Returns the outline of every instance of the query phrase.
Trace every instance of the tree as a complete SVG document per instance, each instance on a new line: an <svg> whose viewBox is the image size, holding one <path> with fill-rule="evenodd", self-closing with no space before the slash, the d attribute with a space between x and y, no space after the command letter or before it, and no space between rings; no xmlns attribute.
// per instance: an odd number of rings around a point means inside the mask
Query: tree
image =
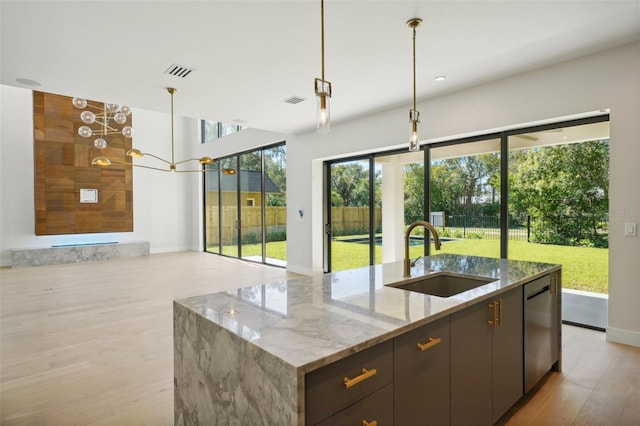
<svg viewBox="0 0 640 426"><path fill-rule="evenodd" d="M335 165L331 167L331 205L335 207L343 206L368 207L373 205L377 207L381 207L381 177L380 172L376 171L374 178L374 200L369 200L369 170L364 168L361 162L354 161Z"/></svg>
<svg viewBox="0 0 640 426"><path fill-rule="evenodd" d="M283 144L266 150L264 150L265 160L265 174L270 177L277 187L279 188L280 192L276 194L268 194L267 199L267 206L286 206L286 145Z"/></svg>
<svg viewBox="0 0 640 426"><path fill-rule="evenodd" d="M449 215L465 215L469 216L482 215L496 215L499 209L500 167L500 158L498 153L486 153L473 156L467 156L434 161L431 167L431 211L444 211Z"/></svg>
<svg viewBox="0 0 640 426"><path fill-rule="evenodd" d="M415 221L424 219L424 214L425 210L424 205L424 167L423 163L410 163L405 165L404 194L404 198L405 210L404 208L405 223L411 223Z"/></svg>
<svg viewBox="0 0 640 426"><path fill-rule="evenodd" d="M609 140L598 140L579 143L540 147L532 149L512 152L510 159L510 189L509 196L510 210L514 212L523 212L543 222L541 226L534 228L534 241L570 245L591 245L604 248L607 244L607 235L601 232L602 221L606 219L608 211L609 163Z"/></svg>

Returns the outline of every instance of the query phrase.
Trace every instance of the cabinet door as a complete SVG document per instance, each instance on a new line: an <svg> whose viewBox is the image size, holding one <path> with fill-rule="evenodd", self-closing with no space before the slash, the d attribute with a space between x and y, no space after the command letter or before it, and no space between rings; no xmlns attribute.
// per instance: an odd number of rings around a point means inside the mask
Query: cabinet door
<svg viewBox="0 0 640 426"><path fill-rule="evenodd" d="M393 404L393 384L391 384L348 407L331 417L318 424L318 426L340 426L351 425L358 426L370 424L381 426L394 426L393 413L394 409Z"/></svg>
<svg viewBox="0 0 640 426"><path fill-rule="evenodd" d="M492 317L491 310L488 306L492 301L484 301L450 315L450 350L451 426L492 425L492 376L491 372L492 364L491 356L493 331L488 322Z"/></svg>
<svg viewBox="0 0 640 426"><path fill-rule="evenodd" d="M446 317L394 338L394 416L395 424L404 426L417 425L448 425L450 413L449 400L449 317Z"/></svg>
<svg viewBox="0 0 640 426"><path fill-rule="evenodd" d="M499 323L493 331L492 370L493 399L492 404L492 423L496 422L510 407L514 405L523 394L523 291L522 286L500 295L494 299L496 306Z"/></svg>
<svg viewBox="0 0 640 426"><path fill-rule="evenodd" d="M552 313L551 326L552 344L551 348L552 352L552 361L554 364L554 371L561 371L561 307L562 285L561 271L558 271L551 274L551 287L552 303L551 307Z"/></svg>
<svg viewBox="0 0 640 426"><path fill-rule="evenodd" d="M374 346L308 373L305 377L306 384L305 397L306 424L316 424L359 400L393 382L393 344L392 339Z"/></svg>

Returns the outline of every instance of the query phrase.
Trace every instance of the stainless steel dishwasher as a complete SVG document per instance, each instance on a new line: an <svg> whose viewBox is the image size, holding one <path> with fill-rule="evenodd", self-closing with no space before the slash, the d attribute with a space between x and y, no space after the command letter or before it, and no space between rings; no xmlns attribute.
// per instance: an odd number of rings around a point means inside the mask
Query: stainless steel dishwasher
<svg viewBox="0 0 640 426"><path fill-rule="evenodd" d="M557 356L554 357L555 347L554 340L555 320L552 310L553 298L551 276L547 275L524 285L525 312L524 331L524 389L525 393L535 386L538 382L552 367L557 360Z"/></svg>

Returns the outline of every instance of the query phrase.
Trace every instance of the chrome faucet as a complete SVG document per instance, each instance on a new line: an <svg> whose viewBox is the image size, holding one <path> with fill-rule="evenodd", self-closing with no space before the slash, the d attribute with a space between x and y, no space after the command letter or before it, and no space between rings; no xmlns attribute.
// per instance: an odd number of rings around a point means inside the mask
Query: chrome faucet
<svg viewBox="0 0 640 426"><path fill-rule="evenodd" d="M440 250L441 245L438 234L436 230L433 225L426 221L417 221L409 225L405 233L404 250L404 268L403 277L411 277L410 271L412 264L412 262L409 256L409 248L410 234L413 229L418 226L422 226L427 229L432 233L436 250ZM425 234L425 238L428 237L428 233Z"/></svg>

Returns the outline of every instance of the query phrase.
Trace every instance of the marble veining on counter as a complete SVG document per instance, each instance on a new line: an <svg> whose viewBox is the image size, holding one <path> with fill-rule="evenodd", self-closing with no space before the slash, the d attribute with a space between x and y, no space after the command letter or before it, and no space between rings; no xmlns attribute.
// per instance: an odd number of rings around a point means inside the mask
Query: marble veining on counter
<svg viewBox="0 0 640 426"><path fill-rule="evenodd" d="M404 281L402 261L334 273L279 281L235 290L193 297L174 302L175 420L176 424L290 424L304 424L304 375L313 370L418 327L558 269L559 265L444 254L421 258L411 270L412 277L418 279L427 275L445 271L494 279L485 285L445 298L393 288L387 285Z"/></svg>
<svg viewBox="0 0 640 426"><path fill-rule="evenodd" d="M402 276L402 261L317 276L285 280L226 292L203 295L177 301L177 303L251 342L297 368L313 369L342 357L341 351L355 351L387 339L456 311L513 286L559 268L557 265L444 254L420 259L412 270L412 276L417 278L441 271L452 271L461 274L495 278L493 282L448 298L444 298L393 288L385 285L405 280Z"/></svg>

